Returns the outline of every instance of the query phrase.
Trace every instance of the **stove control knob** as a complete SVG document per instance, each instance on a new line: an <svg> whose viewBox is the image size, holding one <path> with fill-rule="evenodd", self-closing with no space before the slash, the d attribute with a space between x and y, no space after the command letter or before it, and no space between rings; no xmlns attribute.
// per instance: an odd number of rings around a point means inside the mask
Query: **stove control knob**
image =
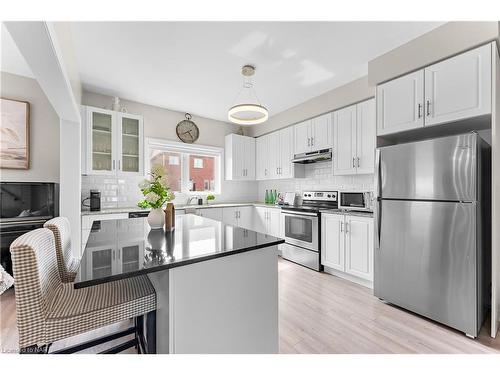
<svg viewBox="0 0 500 375"><path fill-rule="evenodd" d="M329 194L326 196L329 198L331 198L331 195Z"/></svg>

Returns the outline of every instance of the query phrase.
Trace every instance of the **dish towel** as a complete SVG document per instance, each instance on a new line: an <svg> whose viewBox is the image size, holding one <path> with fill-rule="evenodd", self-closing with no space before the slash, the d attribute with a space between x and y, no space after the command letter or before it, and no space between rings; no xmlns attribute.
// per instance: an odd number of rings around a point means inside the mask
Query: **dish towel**
<svg viewBox="0 0 500 375"><path fill-rule="evenodd" d="M0 264L0 295L2 294L14 284L14 280L12 276L5 271L4 269Z"/></svg>

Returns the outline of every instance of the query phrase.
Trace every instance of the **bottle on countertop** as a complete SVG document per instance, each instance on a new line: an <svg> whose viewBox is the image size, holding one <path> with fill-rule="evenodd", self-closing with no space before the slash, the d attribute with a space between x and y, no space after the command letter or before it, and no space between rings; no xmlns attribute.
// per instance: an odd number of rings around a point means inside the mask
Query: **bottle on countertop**
<svg viewBox="0 0 500 375"><path fill-rule="evenodd" d="M272 204L276 204L278 200L277 190L275 189L274 188L273 197Z"/></svg>
<svg viewBox="0 0 500 375"><path fill-rule="evenodd" d="M268 204L270 200L269 193L267 189L266 188L265 199L265 204Z"/></svg>

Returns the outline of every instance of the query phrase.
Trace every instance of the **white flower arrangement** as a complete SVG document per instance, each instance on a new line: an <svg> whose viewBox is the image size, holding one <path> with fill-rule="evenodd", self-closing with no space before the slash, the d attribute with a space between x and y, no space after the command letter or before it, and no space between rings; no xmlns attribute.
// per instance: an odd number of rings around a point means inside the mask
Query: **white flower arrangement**
<svg viewBox="0 0 500 375"><path fill-rule="evenodd" d="M145 198L137 204L142 208L151 208L155 209L160 208L167 202L172 201L175 197L168 185L168 180L165 168L161 165L155 165L151 168L150 179L142 180L138 185Z"/></svg>

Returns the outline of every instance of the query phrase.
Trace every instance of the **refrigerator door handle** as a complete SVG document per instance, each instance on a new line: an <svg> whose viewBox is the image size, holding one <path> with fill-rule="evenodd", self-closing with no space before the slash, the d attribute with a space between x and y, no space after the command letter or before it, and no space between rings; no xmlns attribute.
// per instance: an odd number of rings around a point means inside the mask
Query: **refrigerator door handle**
<svg viewBox="0 0 500 375"><path fill-rule="evenodd" d="M381 196L380 187L381 183L380 182L381 178L380 173L381 175L380 166L380 150L377 148L375 156L375 170L374 193L374 198L373 196L374 204L374 211L375 231L374 235L375 243L375 249L380 249L380 244L381 222L381 203L380 194Z"/></svg>

